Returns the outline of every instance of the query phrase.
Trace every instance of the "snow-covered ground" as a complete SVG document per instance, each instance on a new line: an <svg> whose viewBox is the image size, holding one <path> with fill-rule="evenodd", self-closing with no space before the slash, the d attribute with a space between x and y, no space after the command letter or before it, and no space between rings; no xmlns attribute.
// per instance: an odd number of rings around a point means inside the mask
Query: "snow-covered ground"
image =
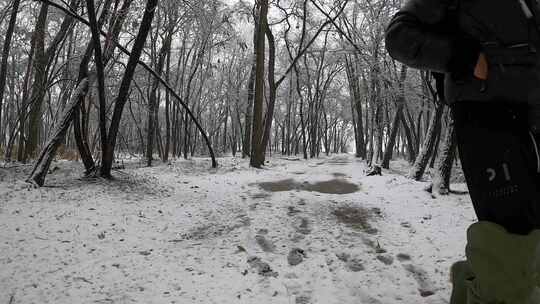
<svg viewBox="0 0 540 304"><path fill-rule="evenodd" d="M22 180L31 168L26 166L0 170L0 303L202 303L297 304L448 303L450 288L448 269L452 263L463 257L466 229L475 218L468 195L454 195L435 199L423 190L427 184L411 181L398 173L407 167L402 161L391 164L399 170L383 171L383 176L365 177L365 164L345 154L306 162L295 159L272 158L265 170L252 169L244 159L220 158L220 169L211 170L209 160L199 159L146 168L137 163L127 163L127 169L115 172L116 181L80 178L81 164L66 162L54 163L55 171L50 175L44 188L34 189ZM457 184L452 188L465 190L465 185Z"/></svg>

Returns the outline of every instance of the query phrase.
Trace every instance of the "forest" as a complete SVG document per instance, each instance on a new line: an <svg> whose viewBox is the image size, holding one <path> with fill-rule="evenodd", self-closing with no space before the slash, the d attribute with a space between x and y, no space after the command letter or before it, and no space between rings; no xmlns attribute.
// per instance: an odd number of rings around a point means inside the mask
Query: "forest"
<svg viewBox="0 0 540 304"><path fill-rule="evenodd" d="M385 50L385 28L402 3L395 0L0 0L0 217L1 227L0 264L6 267L0 274L0 303L30 303L42 297L53 303L76 303L76 294L89 295L89 303L126 303L130 301L149 303L196 303L235 302L293 303L360 303L420 303L434 294L442 299L448 294L447 278L435 266L424 271L418 263L446 264L459 253L463 232L446 244L423 244L434 229L457 229L472 219L471 206L463 207L464 182L459 169L454 128L450 112L432 74L410 68L392 59ZM100 261L119 258L116 245L154 243L154 250L133 246L137 258L151 259L159 249L185 245L183 256L173 256L186 262L198 255L193 244L212 240L204 254L221 250L217 240L248 229L251 243L237 246L236 257L256 249L270 255L283 251L312 261L311 270L321 263L332 269L334 263L343 263L354 276L374 262L340 251L331 264L327 255L317 260L312 249L282 250L265 227L291 226L298 237L287 241L299 244L316 233L316 219L297 215L321 213L319 207L342 224L340 238L325 230L322 238L330 238L338 248L360 243L376 256L378 270L368 275L376 281L379 267L402 264L403 275L385 279L390 285L360 292L342 291L348 276L340 274L334 291L309 280L314 274L307 269L297 278L269 270L262 257L248 257L248 266L268 281L252 288L224 286L239 278L216 274L196 282L173 282L158 274L149 286L130 285L124 277L116 287L114 275L100 268ZM223 265L199 260L202 270L192 266L170 268L170 256L154 263L163 268L150 273L141 261L124 270L124 261L113 264L112 269L131 273L138 282L156 273L202 276ZM386 245L397 251L411 237L428 252L444 252L445 258L420 256L414 264L409 254L382 249L384 238L376 235L392 235ZM39 257L42 249L59 259L25 267L32 255L24 252L19 229L27 229L25 240ZM461 215L459 225L450 219L440 220L437 227L411 227L448 212ZM378 220L391 227L391 214L396 215L396 230L375 227ZM289 281L303 281L295 286L273 282L278 273ZM307 195L291 205L286 193ZM395 279L411 281L391 293ZM323 209L321 200L334 201L337 209ZM353 204L365 195L371 205L359 207ZM425 214L425 200L434 201L433 213ZM175 234L159 244L158 232ZM331 172L333 178L326 184L320 180ZM130 236L108 239L117 232ZM50 271L60 271L64 277L53 277ZM161 290L160 280L168 283L168 290ZM333 292L343 293L342 298L329 295ZM71 284L85 286L70 291ZM83 264L78 269L69 259ZM23 212L32 217L21 221ZM48 263L63 270L48 269ZM313 200L318 208L307 208ZM426 281L428 273L438 277ZM249 215L262 207L261 214Z"/></svg>
<svg viewBox="0 0 540 304"><path fill-rule="evenodd" d="M280 1L275 2L171 1L140 3L136 1L80 1L66 3L43 1L7 1L1 11L3 49L0 76L0 150L5 161L36 162L32 180L42 186L50 163L56 157L81 160L86 173L110 178L114 160L125 155L141 157L149 167L156 160L167 162L170 158L211 157L213 166L217 166L216 156L232 154L250 158L251 166L258 168L263 167L267 154L298 155L305 159L336 153L354 152L370 166L380 165L387 169L393 157L405 157L415 165L410 177L421 180L426 167L433 167L440 158L441 188L447 189L455 145L448 111L437 95L434 81L429 73L412 70L392 60L384 50L385 26L400 4L395 1Z"/></svg>

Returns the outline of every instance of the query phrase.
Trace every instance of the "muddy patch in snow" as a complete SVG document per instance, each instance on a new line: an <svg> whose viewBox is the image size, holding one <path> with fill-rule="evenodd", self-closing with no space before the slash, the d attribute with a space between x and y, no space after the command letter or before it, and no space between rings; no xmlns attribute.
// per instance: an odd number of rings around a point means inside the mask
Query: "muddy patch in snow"
<svg viewBox="0 0 540 304"><path fill-rule="evenodd" d="M351 183L341 179L335 179L329 181L319 182L312 184L303 184L303 188L308 191L329 194L348 194L357 192L361 189L358 185Z"/></svg>
<svg viewBox="0 0 540 304"><path fill-rule="evenodd" d="M332 213L337 219L339 223L340 222L346 225L355 230L363 231L369 234L375 234L379 231L377 229L372 227L371 222L373 221L376 214L371 210L366 208L360 207L344 206L346 207L340 207L334 210Z"/></svg>
<svg viewBox="0 0 540 304"><path fill-rule="evenodd" d="M294 180L292 179L285 179L287 180L283 180L272 182L262 182L258 184L259 187L264 190L270 192L282 192L291 191L299 188L301 185Z"/></svg>
<svg viewBox="0 0 540 304"><path fill-rule="evenodd" d="M360 186L349 182L340 178L337 178L332 180L313 183L300 183L292 179L288 179L271 182L264 182L258 183L258 186L265 191L270 192L283 192L297 190L302 190L311 192L315 192L327 194L351 194L360 191Z"/></svg>

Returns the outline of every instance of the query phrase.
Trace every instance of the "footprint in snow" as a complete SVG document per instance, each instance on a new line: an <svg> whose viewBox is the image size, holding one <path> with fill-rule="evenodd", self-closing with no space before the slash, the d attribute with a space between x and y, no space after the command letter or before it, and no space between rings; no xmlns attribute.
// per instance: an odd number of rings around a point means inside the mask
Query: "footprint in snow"
<svg viewBox="0 0 540 304"><path fill-rule="evenodd" d="M288 209L287 215L289 216L293 216L302 212L302 211L298 209L294 206L288 206L287 211Z"/></svg>
<svg viewBox="0 0 540 304"><path fill-rule="evenodd" d="M310 234L312 230L311 228L311 224L308 218L302 217L301 216L295 223L295 230L300 233L304 235L306 235Z"/></svg>
<svg viewBox="0 0 540 304"><path fill-rule="evenodd" d="M311 302L311 297L303 295L301 296L297 296L295 299L295 304L310 304Z"/></svg>
<svg viewBox="0 0 540 304"><path fill-rule="evenodd" d="M412 264L403 264L403 266L408 273L415 279L418 284L418 291L422 297L427 297L431 296L435 294L435 290L434 283L430 279L426 271L420 267Z"/></svg>
<svg viewBox="0 0 540 304"><path fill-rule="evenodd" d="M257 243L261 248L264 252L274 252L276 248L276 246L263 235L261 234L259 234L255 236L255 239Z"/></svg>
<svg viewBox="0 0 540 304"><path fill-rule="evenodd" d="M262 261L259 257L254 256L248 258L247 262L251 268L255 269L260 276L267 277L278 277L278 273L273 270L268 263Z"/></svg>

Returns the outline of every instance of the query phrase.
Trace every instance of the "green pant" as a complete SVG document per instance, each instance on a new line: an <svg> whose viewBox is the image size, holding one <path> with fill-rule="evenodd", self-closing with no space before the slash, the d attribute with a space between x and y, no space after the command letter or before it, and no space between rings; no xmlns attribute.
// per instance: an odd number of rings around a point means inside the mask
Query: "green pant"
<svg viewBox="0 0 540 304"><path fill-rule="evenodd" d="M479 222L470 227L467 234L468 240L466 251L468 261L455 263L452 269L452 277L454 288L450 304L540 304L540 230L536 230L528 235L517 235L508 233L504 228L496 224L488 222Z"/></svg>

